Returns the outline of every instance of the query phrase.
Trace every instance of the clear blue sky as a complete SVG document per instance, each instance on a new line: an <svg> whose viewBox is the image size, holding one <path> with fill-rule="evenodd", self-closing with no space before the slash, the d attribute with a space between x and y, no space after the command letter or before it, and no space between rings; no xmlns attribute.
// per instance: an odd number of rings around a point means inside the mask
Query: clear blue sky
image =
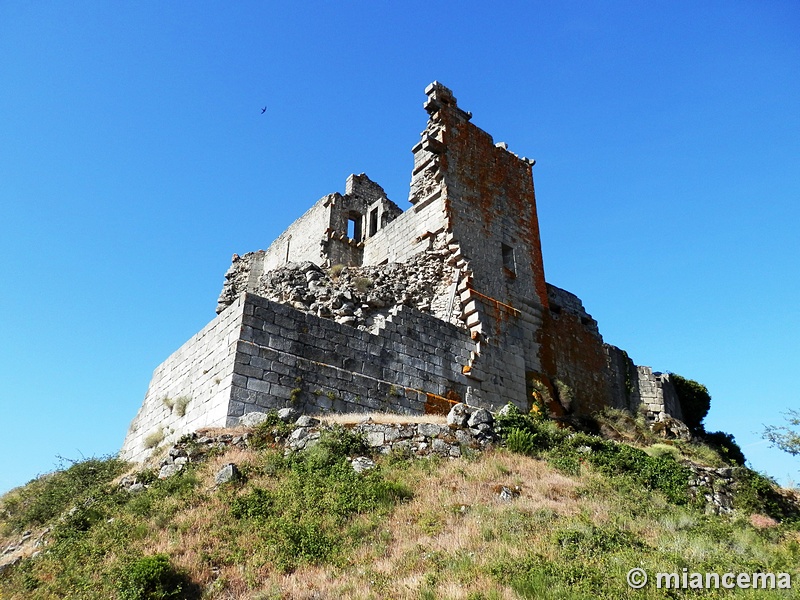
<svg viewBox="0 0 800 600"><path fill-rule="evenodd" d="M264 248L322 194L342 190L347 174L366 172L405 208L412 163L411 148L426 123L423 88L435 78L450 87L476 123L517 153L537 159L534 170L547 280L580 295L606 340L627 350L636 363L682 374L708 385L713 397L707 428L733 433L754 466L784 481L800 479L800 462L767 447L758 435L764 423L780 423L782 410L797 406L800 354L800 5L796 1L524 2L502 4L421 2L272 3L252 2L27 2L4 0L0 11L0 492L53 468L58 454L72 459L117 452L156 366L211 319L231 255Z"/></svg>

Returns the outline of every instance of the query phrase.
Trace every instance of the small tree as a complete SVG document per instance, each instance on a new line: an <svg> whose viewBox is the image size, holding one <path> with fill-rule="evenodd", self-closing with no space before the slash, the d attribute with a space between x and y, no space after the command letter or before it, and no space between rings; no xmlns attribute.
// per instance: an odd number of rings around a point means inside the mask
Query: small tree
<svg viewBox="0 0 800 600"><path fill-rule="evenodd" d="M788 426L765 426L763 437L770 442L772 446L776 447L794 456L800 455L800 430L796 429L800 424L800 413L796 410L792 409L784 413Z"/></svg>

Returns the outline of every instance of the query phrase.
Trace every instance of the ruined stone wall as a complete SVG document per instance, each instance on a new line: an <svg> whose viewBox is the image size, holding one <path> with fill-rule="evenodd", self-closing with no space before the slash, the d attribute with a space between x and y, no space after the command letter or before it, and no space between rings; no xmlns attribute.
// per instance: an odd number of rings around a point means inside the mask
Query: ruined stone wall
<svg viewBox="0 0 800 600"><path fill-rule="evenodd" d="M409 199L412 207L404 214L366 174L349 176L343 194L325 195L265 250L234 257L216 308L221 315L157 369L144 404L133 423L123 450L124 458L141 459L145 436L160 430L173 437L201 426L233 424L245 413L293 405L305 411L397 410L419 413L446 408L448 400L462 399L475 407L498 407L510 401L526 411L542 389L562 403L551 408L586 416L606 406L680 415L680 408L669 378L641 366L637 371L623 351L604 344L596 324L575 295L545 283L531 160L519 157L470 122L472 116L458 107L451 90L435 82L426 89L428 124L415 148ZM182 417L162 399L191 398ZM342 275L330 266L349 265Z"/></svg>
<svg viewBox="0 0 800 600"><path fill-rule="evenodd" d="M586 312L579 298L563 289L547 284L549 309L545 312L541 334L542 344L541 352L543 368L555 385L555 391L561 405L567 413L589 415L607 406L612 406L622 401L614 399L613 374L609 366L608 353L598 330L596 321Z"/></svg>
<svg viewBox="0 0 800 600"><path fill-rule="evenodd" d="M121 451L122 459L140 461L150 455L145 440L161 432L165 444L201 427L235 425L242 414L292 406L311 414L325 411L348 412L391 410L410 413L447 412L451 401L458 401L467 395L468 383L461 371L475 345L466 330L406 306L398 306L374 333L245 293L155 370L144 404L133 421ZM180 398L189 398L184 416L163 399L175 402Z"/></svg>
<svg viewBox="0 0 800 600"><path fill-rule="evenodd" d="M435 82L426 91L428 98L425 107L430 116L421 140L414 148L414 168L409 199L416 209L444 211L444 235L452 254L452 262L459 272L458 297L464 320L477 346L465 373L472 383L470 402L480 405L493 404L503 397L525 408L530 404L525 373L541 370L537 333L541 324L541 308L547 304L530 161L521 158L494 144L491 136L469 122L471 115L460 109L449 89Z"/></svg>
<svg viewBox="0 0 800 600"><path fill-rule="evenodd" d="M161 433L166 441L174 441L183 434L208 426L224 426L226 421L238 338L241 327L244 305L241 297L214 319L155 369L142 406L131 424L120 453L122 460L141 461L150 453L145 446L146 437L151 436L151 443Z"/></svg>
<svg viewBox="0 0 800 600"><path fill-rule="evenodd" d="M650 415L655 416L662 412L682 421L683 415L677 395L668 374L653 372L651 368L646 366L637 366L640 402Z"/></svg>
<svg viewBox="0 0 800 600"><path fill-rule="evenodd" d="M290 225L267 249L264 256L263 269L265 271L281 266L290 261L294 262L309 261L319 265L325 263L321 244L324 236L330 225L331 213L331 204L337 201L341 196L335 193L327 195L319 200L305 213Z"/></svg>
<svg viewBox="0 0 800 600"><path fill-rule="evenodd" d="M641 404L641 398L639 390L639 376L637 368L626 352L613 345L604 344L610 375L609 379L611 391L611 407L628 411L634 413L638 411Z"/></svg>
<svg viewBox="0 0 800 600"><path fill-rule="evenodd" d="M445 226L444 205L440 202L412 207L389 223L375 235L364 242L363 265L377 265L389 262L406 262L409 258L434 246L436 239L436 234L442 232Z"/></svg>
<svg viewBox="0 0 800 600"><path fill-rule="evenodd" d="M442 400L431 396L462 398L466 390L466 381L461 374L461 366L466 363L473 344L464 330L407 307L401 307L377 333L365 331L248 294L236 361L228 422L232 423L244 413L293 406L307 412L333 411L342 412L388 410L422 413L442 409Z"/></svg>

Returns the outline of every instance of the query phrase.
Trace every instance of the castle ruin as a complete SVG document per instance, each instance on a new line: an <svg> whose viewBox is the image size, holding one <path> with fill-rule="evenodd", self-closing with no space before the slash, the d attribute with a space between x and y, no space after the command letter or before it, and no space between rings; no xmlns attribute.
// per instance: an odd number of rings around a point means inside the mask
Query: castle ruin
<svg viewBox="0 0 800 600"><path fill-rule="evenodd" d="M320 199L266 249L234 257L217 304L217 316L156 369L142 406L134 419L121 449L121 459L140 461L147 457L155 439L172 440L200 428L234 426L244 414L291 406L308 413L383 411L414 413L446 412L455 401L495 409L510 402L527 411L535 405L555 415L590 415L606 406L645 412L651 419L666 414L681 419L680 407L668 376L634 365L623 350L603 342L596 323L576 296L545 281L532 172L533 161L515 154L475 125L448 88L434 81L425 91L428 123L413 151L414 157L408 210L403 211L365 174L348 176L344 194L332 193Z"/></svg>

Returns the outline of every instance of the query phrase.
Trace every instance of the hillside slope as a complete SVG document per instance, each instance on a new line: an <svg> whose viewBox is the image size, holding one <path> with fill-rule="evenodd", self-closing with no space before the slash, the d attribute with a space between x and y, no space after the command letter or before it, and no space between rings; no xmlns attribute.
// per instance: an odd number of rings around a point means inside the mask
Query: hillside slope
<svg viewBox="0 0 800 600"><path fill-rule="evenodd" d="M635 566L654 573L787 573L794 587L800 587L800 535L795 501L747 469L734 469L733 512L718 515L691 484L693 475L686 454L721 461L707 448L642 440L649 453L594 436L566 431L521 415L511 415L496 427L504 440L481 451L463 447L462 458L414 457L409 451L383 454L368 446L365 437L339 425L322 429L318 443L300 452L283 452L293 428L273 418L249 432L231 432L226 439L247 442L247 448L214 443L198 451L197 438L184 441L190 458L176 474L158 480L158 466L133 473L117 459L92 459L39 479L4 496L0 505L5 566L0 573L0 599L102 598L314 599L339 598L461 598L470 600L512 598L627 598L717 597L797 598L797 590L658 589L653 581L640 591L629 588L625 575ZM233 481L216 484L215 477L229 464L236 464ZM366 457L357 463L363 472L355 471L351 458Z"/></svg>

